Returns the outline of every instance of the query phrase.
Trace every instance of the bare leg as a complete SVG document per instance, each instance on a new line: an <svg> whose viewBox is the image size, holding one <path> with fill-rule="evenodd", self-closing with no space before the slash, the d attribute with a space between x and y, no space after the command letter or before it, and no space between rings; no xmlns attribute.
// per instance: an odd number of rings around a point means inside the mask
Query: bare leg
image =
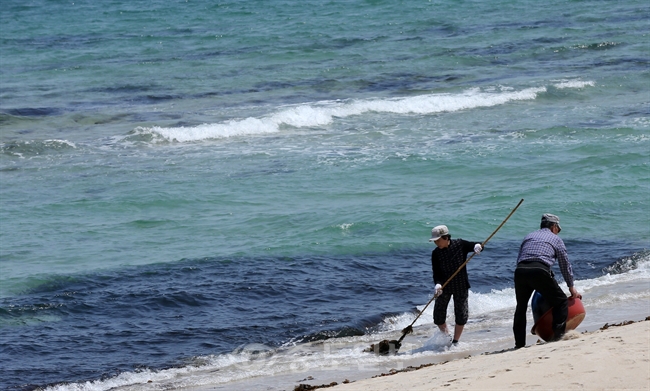
<svg viewBox="0 0 650 391"><path fill-rule="evenodd" d="M445 323L441 325L438 325L439 330L443 333L449 335L449 332L446 323Z"/></svg>
<svg viewBox="0 0 650 391"><path fill-rule="evenodd" d="M454 340L457 341L459 340L464 328L464 325L455 325L454 336Z"/></svg>

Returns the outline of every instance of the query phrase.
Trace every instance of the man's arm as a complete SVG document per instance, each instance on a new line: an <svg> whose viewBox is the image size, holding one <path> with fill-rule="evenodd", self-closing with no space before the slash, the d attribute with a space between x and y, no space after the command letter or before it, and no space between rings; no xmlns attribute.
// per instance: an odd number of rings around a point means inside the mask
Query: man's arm
<svg viewBox="0 0 650 391"><path fill-rule="evenodd" d="M433 280L434 284L438 284L442 274L442 273L439 262L434 251L432 254L431 259Z"/></svg>
<svg viewBox="0 0 650 391"><path fill-rule="evenodd" d="M567 254L566 248L562 239L558 238L557 242L554 245L556 253L556 258L558 262L561 272L568 287L572 289L574 282L572 267Z"/></svg>
<svg viewBox="0 0 650 391"><path fill-rule="evenodd" d="M467 255L471 252L475 252L477 256L483 249L481 242L472 242L464 240L461 239L461 243L463 252L467 259ZM477 245L481 247L477 249Z"/></svg>

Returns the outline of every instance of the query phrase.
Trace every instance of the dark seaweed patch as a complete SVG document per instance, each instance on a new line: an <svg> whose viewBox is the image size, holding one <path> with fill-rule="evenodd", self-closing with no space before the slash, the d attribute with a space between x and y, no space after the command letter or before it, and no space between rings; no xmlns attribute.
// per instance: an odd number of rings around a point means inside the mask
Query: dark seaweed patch
<svg viewBox="0 0 650 391"><path fill-rule="evenodd" d="M41 117L57 115L62 113L62 110L57 108L44 107L38 108L31 108L17 108L5 110L5 113L10 115L24 117Z"/></svg>

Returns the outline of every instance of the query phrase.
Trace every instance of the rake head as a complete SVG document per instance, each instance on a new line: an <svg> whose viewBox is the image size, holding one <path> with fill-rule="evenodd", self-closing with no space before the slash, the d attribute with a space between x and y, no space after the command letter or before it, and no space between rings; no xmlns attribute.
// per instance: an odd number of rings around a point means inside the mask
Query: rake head
<svg viewBox="0 0 650 391"><path fill-rule="evenodd" d="M370 348L363 351L377 354L382 355L394 354L398 351L401 346L400 342L396 340L383 340L376 344L371 344Z"/></svg>

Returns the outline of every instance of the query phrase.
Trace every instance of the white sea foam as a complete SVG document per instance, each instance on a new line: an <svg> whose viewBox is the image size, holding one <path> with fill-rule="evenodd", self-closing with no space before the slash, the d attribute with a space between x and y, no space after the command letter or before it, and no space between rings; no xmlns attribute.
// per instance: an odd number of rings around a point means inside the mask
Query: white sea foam
<svg viewBox="0 0 650 391"><path fill-rule="evenodd" d="M309 128L327 126L337 119L369 113L416 114L423 115L464 110L501 105L514 101L533 100L541 93L546 91L546 87L535 87L516 91L511 88L501 87L482 90L476 87L457 94L444 93L440 94L430 94L399 98L340 101L329 101L283 108L272 114L259 118L234 119L224 123L207 123L192 127L165 127L139 128L139 133L149 133L163 137L166 141L186 142L242 136L259 135L281 132L282 127ZM555 84L555 88L581 88L595 85L590 81L565 80Z"/></svg>
<svg viewBox="0 0 650 391"><path fill-rule="evenodd" d="M514 292L514 288L506 288L502 290L493 290L489 293L484 294L480 293L475 293L470 291L469 304L470 302L470 312L475 316L484 316L499 311L507 310L515 307L516 304Z"/></svg>
<svg viewBox="0 0 650 391"><path fill-rule="evenodd" d="M558 89L575 88L583 88L589 86L595 86L595 82L591 81L573 80L563 80L558 83L553 84L554 87Z"/></svg>
<svg viewBox="0 0 650 391"><path fill-rule="evenodd" d="M355 224L351 223L344 223L339 225L339 228L344 231L347 231Z"/></svg>

